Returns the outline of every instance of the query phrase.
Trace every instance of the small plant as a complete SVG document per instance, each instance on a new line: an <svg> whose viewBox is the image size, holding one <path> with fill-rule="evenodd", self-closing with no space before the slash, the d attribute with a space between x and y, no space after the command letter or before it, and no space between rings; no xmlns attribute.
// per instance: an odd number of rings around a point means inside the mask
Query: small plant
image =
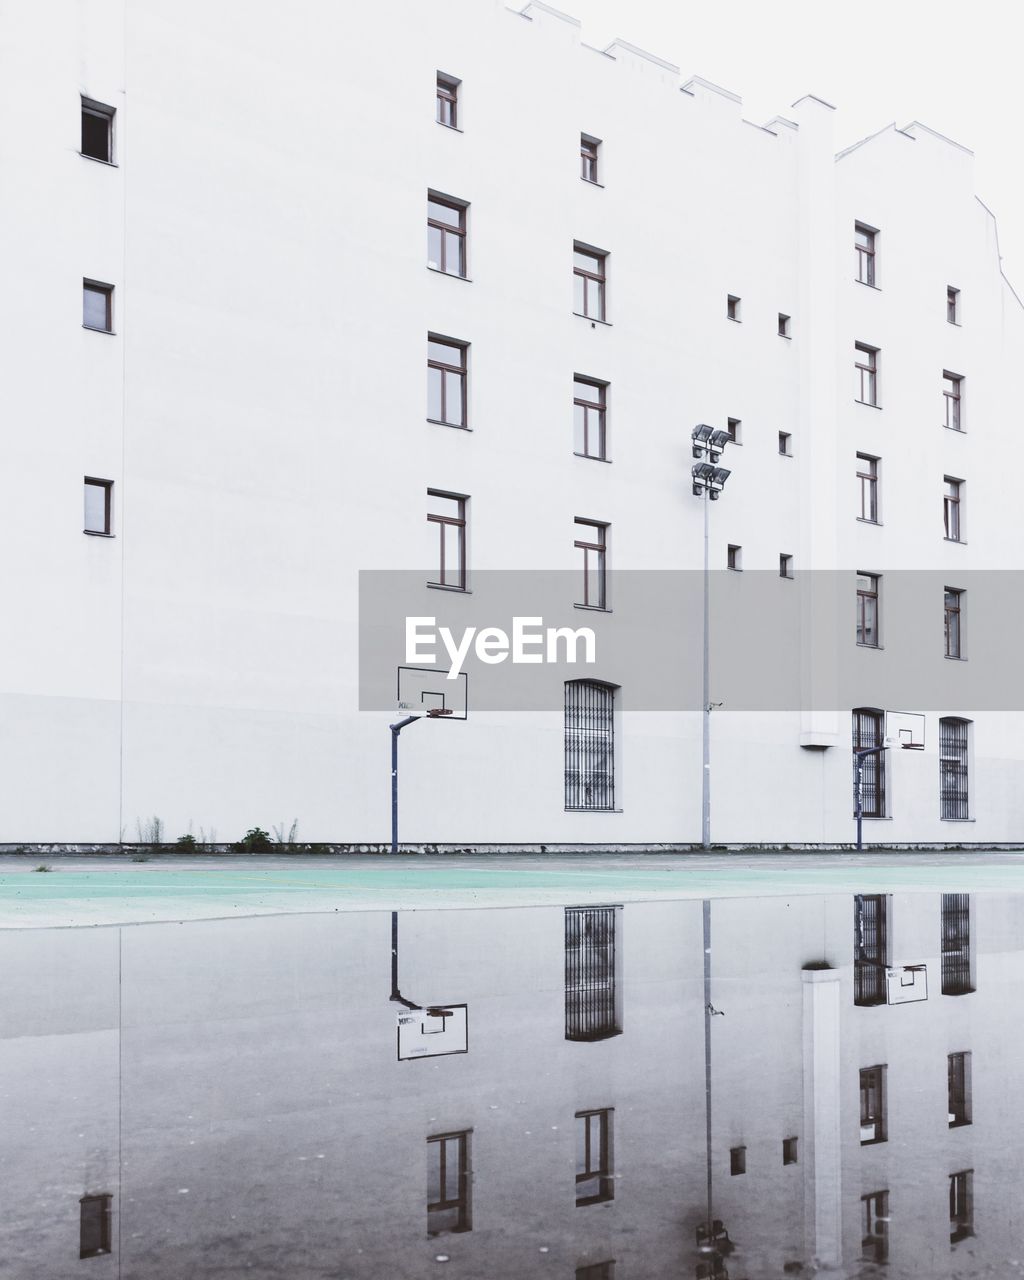
<svg viewBox="0 0 1024 1280"><path fill-rule="evenodd" d="M178 837L175 843L178 850L183 853L194 853L198 851L199 845L194 835L190 832Z"/></svg>
<svg viewBox="0 0 1024 1280"><path fill-rule="evenodd" d="M164 827L161 819L155 816L144 821L137 818L137 824L138 841L140 845L147 846L153 851L162 844L164 839Z"/></svg>
<svg viewBox="0 0 1024 1280"><path fill-rule="evenodd" d="M35 868L34 867L34 871L40 873L50 873L52 869L49 865L41 864Z"/></svg>
<svg viewBox="0 0 1024 1280"><path fill-rule="evenodd" d="M269 833L257 826L248 830L241 840L233 843L230 847L233 851L244 853L271 852L275 848Z"/></svg>
<svg viewBox="0 0 1024 1280"><path fill-rule="evenodd" d="M277 844L282 845L294 846L296 842L296 838L298 827L298 820L294 819L286 835L285 836L283 824L274 826L274 837Z"/></svg>

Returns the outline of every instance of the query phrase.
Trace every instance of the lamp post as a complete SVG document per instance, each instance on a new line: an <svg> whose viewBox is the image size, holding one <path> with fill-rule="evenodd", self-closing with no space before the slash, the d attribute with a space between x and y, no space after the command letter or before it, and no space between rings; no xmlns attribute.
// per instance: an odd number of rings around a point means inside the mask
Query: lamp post
<svg viewBox="0 0 1024 1280"><path fill-rule="evenodd" d="M697 424L691 434L693 458L698 459L691 468L693 496L702 498L704 511L703 610L702 700L703 708L702 731L702 847L708 849L711 843L710 820L710 714L712 708L710 698L710 610L709 503L718 500L731 471L717 465L726 445L732 438L727 431L713 428L707 424Z"/></svg>

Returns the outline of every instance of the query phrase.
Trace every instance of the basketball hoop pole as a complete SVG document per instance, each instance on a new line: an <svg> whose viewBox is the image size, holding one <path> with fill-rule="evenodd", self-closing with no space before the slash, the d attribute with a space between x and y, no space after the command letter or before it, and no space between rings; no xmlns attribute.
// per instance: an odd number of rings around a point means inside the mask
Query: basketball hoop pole
<svg viewBox="0 0 1024 1280"><path fill-rule="evenodd" d="M870 755L880 755L889 749L886 745L881 747L854 749L856 783L855 787L856 803L856 851L862 851L863 792L863 764L864 758Z"/></svg>
<svg viewBox="0 0 1024 1280"><path fill-rule="evenodd" d="M420 717L408 716L400 721L389 726L391 737L391 854L397 854L398 850L398 749L399 735L404 728L416 721Z"/></svg>

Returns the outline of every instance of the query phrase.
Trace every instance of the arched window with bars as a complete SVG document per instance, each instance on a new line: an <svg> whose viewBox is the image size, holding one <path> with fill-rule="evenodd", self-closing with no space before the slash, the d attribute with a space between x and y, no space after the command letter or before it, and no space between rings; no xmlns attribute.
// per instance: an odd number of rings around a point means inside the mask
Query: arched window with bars
<svg viewBox="0 0 1024 1280"><path fill-rule="evenodd" d="M566 810L615 810L614 707L616 686L594 680L577 680L565 682L564 740L565 762L564 782Z"/></svg>
<svg viewBox="0 0 1024 1280"><path fill-rule="evenodd" d="M885 752L879 749L884 747L885 714L877 708L857 708L852 712L852 745L854 752L871 749L875 752L854 758L854 814L857 806L857 761L859 757L862 770L862 815L869 818L880 818L885 816L886 787Z"/></svg>
<svg viewBox="0 0 1024 1280"><path fill-rule="evenodd" d="M945 717L939 721L940 815L943 820L965 819L969 817L969 721L955 717Z"/></svg>

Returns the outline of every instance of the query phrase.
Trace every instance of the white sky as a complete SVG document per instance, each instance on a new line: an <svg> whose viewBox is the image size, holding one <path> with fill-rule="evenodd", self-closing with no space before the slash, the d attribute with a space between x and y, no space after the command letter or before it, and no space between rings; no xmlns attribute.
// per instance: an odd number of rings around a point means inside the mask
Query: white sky
<svg viewBox="0 0 1024 1280"><path fill-rule="evenodd" d="M1004 268L1019 292L1024 292L1024 142L1021 137L1024 54L1024 7L1019 0L898 0L843 3L835 0L558 0L548 2L583 21L583 40L602 48L617 36L679 66L684 79L698 74L742 96L744 118L762 124L808 92L836 105L836 150L894 121L901 126L916 119L976 152L975 191L997 216Z"/></svg>

